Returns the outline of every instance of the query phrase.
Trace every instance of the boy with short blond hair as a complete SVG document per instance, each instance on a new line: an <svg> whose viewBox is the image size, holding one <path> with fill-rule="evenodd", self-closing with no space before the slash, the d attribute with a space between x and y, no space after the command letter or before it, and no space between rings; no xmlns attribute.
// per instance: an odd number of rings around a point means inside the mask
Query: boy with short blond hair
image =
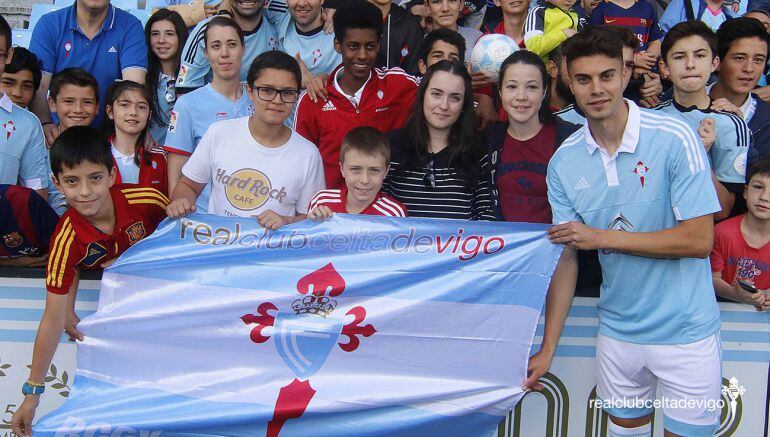
<svg viewBox="0 0 770 437"><path fill-rule="evenodd" d="M715 228L714 243L710 258L714 287L717 294L724 298L752 305L759 311L770 311L770 235L770 158L764 158L753 165L750 170L748 183L745 187L743 195L748 208L747 212L719 223ZM751 285L758 291L750 292L742 288L738 281Z"/></svg>
<svg viewBox="0 0 770 437"><path fill-rule="evenodd" d="M345 213L399 217L407 217L407 211L404 205L381 191L383 181L388 173L390 158L390 149L386 136L374 128L366 126L352 129L344 138L340 151L340 167L345 183L344 188L322 190L315 195L311 201L307 218L322 220L336 213Z"/></svg>

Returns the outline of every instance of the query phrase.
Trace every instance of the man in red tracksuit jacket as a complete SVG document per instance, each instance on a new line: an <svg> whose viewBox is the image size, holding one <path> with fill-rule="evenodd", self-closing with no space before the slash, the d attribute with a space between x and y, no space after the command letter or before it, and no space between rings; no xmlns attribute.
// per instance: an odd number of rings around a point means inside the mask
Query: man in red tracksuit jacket
<svg viewBox="0 0 770 437"><path fill-rule="evenodd" d="M342 64L331 73L326 84L329 100L313 102L305 92L300 96L295 117L295 130L304 137L318 146L323 159L327 188L341 188L344 184L339 165L339 150L344 137L351 128L362 126L372 126L384 132L403 127L411 111L417 88L418 80L398 68L388 69L374 69L382 31L382 16L377 7L363 0L349 1L339 8L334 15L335 49L342 54Z"/></svg>

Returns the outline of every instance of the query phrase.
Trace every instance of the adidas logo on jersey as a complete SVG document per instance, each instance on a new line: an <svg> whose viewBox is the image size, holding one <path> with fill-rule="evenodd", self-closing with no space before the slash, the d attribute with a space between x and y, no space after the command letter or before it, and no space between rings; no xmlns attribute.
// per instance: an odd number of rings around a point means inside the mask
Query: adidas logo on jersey
<svg viewBox="0 0 770 437"><path fill-rule="evenodd" d="M578 181L574 188L575 191L586 189L591 187L590 183L583 177L581 177Z"/></svg>
<svg viewBox="0 0 770 437"><path fill-rule="evenodd" d="M115 47L113 46L112 45L108 51L108 53L117 53L117 51Z"/></svg>
<svg viewBox="0 0 770 437"><path fill-rule="evenodd" d="M332 111L337 109L333 104L331 101L327 101L322 108L322 111Z"/></svg>

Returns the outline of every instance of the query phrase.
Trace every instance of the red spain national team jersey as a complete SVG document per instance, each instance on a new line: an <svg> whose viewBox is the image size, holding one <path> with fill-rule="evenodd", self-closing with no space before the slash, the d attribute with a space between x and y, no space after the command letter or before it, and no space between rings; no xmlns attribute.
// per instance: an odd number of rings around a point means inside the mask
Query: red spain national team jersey
<svg viewBox="0 0 770 437"><path fill-rule="evenodd" d="M408 217L407 208L400 202L387 195L380 191L369 205L360 212L360 214L371 215L376 215L392 217ZM347 194L347 189L344 185L342 189L332 189L322 190L315 195L311 201L309 209L319 206L327 206L335 213L348 213L345 206Z"/></svg>
<svg viewBox="0 0 770 437"><path fill-rule="evenodd" d="M100 264L120 255L127 249L154 231L158 223L166 217L165 209L170 200L163 194L152 188L138 187L134 188L113 186L110 191L115 211L115 226L112 235L102 233L78 213L74 208L70 208L61 218L51 238L46 280L46 287L49 292L60 294L67 294L75 276L80 269L98 269Z"/></svg>
<svg viewBox="0 0 770 437"><path fill-rule="evenodd" d="M139 175L137 184L123 184L118 165L113 156L113 165L117 172L117 177L114 185L122 185L125 187L150 187L156 189L167 196L168 194L168 179L166 152L161 148L157 147L153 147L147 150L143 147L139 149ZM149 154L150 163L146 163L145 158L145 154Z"/></svg>

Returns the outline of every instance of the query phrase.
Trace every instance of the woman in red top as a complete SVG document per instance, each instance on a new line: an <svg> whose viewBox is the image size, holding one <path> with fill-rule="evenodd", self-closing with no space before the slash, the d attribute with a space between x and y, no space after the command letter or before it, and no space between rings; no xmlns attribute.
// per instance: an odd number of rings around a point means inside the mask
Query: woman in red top
<svg viewBox="0 0 770 437"><path fill-rule="evenodd" d="M485 132L493 169L493 182L496 214L505 221L551 223L551 212L546 193L546 179L547 165L559 144L580 127L555 118L548 108L550 97L550 78L543 63L537 55L523 50L510 55L502 64L498 81L498 85L503 108L507 116L507 121L496 123Z"/></svg>
<svg viewBox="0 0 770 437"><path fill-rule="evenodd" d="M111 85L107 92L106 110L107 116L104 121L105 136L110 140L117 175L116 184L133 185L154 188L167 195L167 169L165 152L153 141L148 145L151 95L145 87L133 81L119 81Z"/></svg>

